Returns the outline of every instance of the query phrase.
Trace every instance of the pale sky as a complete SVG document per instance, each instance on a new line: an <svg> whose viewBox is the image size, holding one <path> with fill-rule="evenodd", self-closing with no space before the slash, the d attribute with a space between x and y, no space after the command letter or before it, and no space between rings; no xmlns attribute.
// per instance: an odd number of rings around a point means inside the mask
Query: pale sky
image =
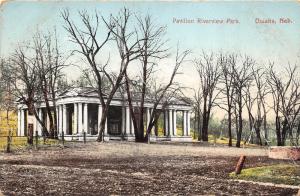
<svg viewBox="0 0 300 196"><path fill-rule="evenodd" d="M191 49L193 53L189 58L193 60L202 50L217 52L221 50L227 52L238 52L249 55L256 59L259 64L265 64L270 60L275 62L279 67L285 65L289 62L294 63L299 61L300 53L300 3L296 1L282 2L269 1L267 2L238 2L234 1L226 2L142 2L133 1L127 2L113 2L93 1L85 2L57 1L39 2L35 1L31 2L12 1L2 4L0 11L0 55L5 57L12 52L17 43L28 40L37 29L44 31L51 30L55 25L59 35L60 43L66 53L76 46L69 42L65 30L62 28L63 22L60 16L60 11L65 8L69 8L73 17L75 22L79 22L76 11L84 9L92 13L96 10L100 12L104 17L110 14L115 14L124 6L139 14L148 14L152 15L158 24L167 26L167 37L170 41L168 45L174 50L178 41L182 49ZM195 87L198 82L198 76L192 63L184 65L181 71L185 73L177 78L184 86ZM197 20L198 18L204 20L216 19L225 21L229 18L238 20L240 24L179 24L173 23L174 19L192 19ZM175 61L172 57L162 62L159 68L162 77L170 74L170 63ZM276 24L255 24L256 18L265 19L272 19L276 21ZM70 77L75 78L80 74L79 70L73 68L65 71ZM112 67L117 63L117 58L114 50L107 49L112 57ZM283 24L279 23L280 18L290 19L291 23ZM137 71L133 67L131 71Z"/></svg>

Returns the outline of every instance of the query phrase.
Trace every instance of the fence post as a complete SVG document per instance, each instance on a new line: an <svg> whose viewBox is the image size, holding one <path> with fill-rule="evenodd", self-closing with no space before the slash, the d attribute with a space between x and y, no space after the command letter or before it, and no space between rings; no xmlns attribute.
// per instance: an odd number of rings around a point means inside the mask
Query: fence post
<svg viewBox="0 0 300 196"><path fill-rule="evenodd" d="M83 137L84 141L84 145L86 142L86 132L83 132L83 135L84 139Z"/></svg>
<svg viewBox="0 0 300 196"><path fill-rule="evenodd" d="M240 174L243 168L243 167L246 157L245 155L241 155L235 169L235 174L238 175Z"/></svg>
<svg viewBox="0 0 300 196"><path fill-rule="evenodd" d="M64 131L62 131L62 143L64 147Z"/></svg>
<svg viewBox="0 0 300 196"><path fill-rule="evenodd" d="M35 137L36 149L38 149L38 131L35 132Z"/></svg>
<svg viewBox="0 0 300 196"><path fill-rule="evenodd" d="M11 152L11 132L10 130L8 134L9 134L7 137L7 147L6 152L9 153Z"/></svg>

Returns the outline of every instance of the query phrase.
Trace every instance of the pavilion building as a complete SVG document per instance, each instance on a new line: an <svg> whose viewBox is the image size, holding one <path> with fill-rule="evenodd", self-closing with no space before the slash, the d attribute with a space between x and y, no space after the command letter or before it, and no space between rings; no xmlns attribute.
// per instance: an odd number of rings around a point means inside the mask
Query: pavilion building
<svg viewBox="0 0 300 196"><path fill-rule="evenodd" d="M50 102L50 106L57 111L57 126L59 137L64 133L64 138L67 140L80 140L80 139L85 131L88 140L96 140L102 114L102 107L99 100L97 92L94 88L71 88L59 94L56 100L56 108L53 107L53 103ZM184 100L174 99L162 112L160 116L160 127L164 128L160 131L157 124L151 133L151 140L184 141L192 141L192 137L190 135L190 116L191 104ZM134 141L135 137L133 128L133 124L127 101L120 94L116 94L113 99L110 105L105 127L104 138L106 141L120 139ZM29 112L26 104L18 103L18 136L27 136L30 131L39 135L42 135L42 127L34 115ZM49 119L47 115L45 102L38 102L35 106L38 112L39 119L43 121L48 130L49 128ZM144 123L148 125L153 106L153 102L147 98L145 101L145 106ZM162 105L158 105L157 109L162 109Z"/></svg>

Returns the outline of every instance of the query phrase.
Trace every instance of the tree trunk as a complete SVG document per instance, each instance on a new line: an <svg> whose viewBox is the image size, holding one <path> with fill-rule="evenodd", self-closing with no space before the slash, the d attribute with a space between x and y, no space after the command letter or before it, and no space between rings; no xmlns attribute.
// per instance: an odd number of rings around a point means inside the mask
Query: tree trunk
<svg viewBox="0 0 300 196"><path fill-rule="evenodd" d="M231 131L232 127L232 123L231 110L229 110L228 113L228 133L229 141L228 146L232 146L232 129Z"/></svg>
<svg viewBox="0 0 300 196"><path fill-rule="evenodd" d="M265 145L268 145L268 142L267 141L269 136L268 135L267 125L266 118L266 114L264 114L263 119L263 127L265 135Z"/></svg>
<svg viewBox="0 0 300 196"><path fill-rule="evenodd" d="M238 106L238 131L237 140L236 147L240 148L241 138L243 126L242 117L242 103L241 98L242 100L241 96L239 99Z"/></svg>
<svg viewBox="0 0 300 196"><path fill-rule="evenodd" d="M262 142L260 134L260 127L258 126L255 128L257 140L256 143L257 144L262 146Z"/></svg>
<svg viewBox="0 0 300 196"><path fill-rule="evenodd" d="M104 132L106 124L106 122L108 111L108 107L106 106L102 106L102 115L101 117L99 131L97 141L100 142L104 142Z"/></svg>
<svg viewBox="0 0 300 196"><path fill-rule="evenodd" d="M206 118L205 121L203 120L202 135L202 140L204 141L208 141L208 122Z"/></svg>
<svg viewBox="0 0 300 196"><path fill-rule="evenodd" d="M201 131L202 133L201 124L201 116L200 112L198 112L197 121L197 125L198 137L198 141L201 141L202 137Z"/></svg>
<svg viewBox="0 0 300 196"><path fill-rule="evenodd" d="M281 136L281 130L280 126L281 128L279 116L277 114L276 116L276 121L275 122L276 126L276 130L277 142L277 146L283 146Z"/></svg>
<svg viewBox="0 0 300 196"><path fill-rule="evenodd" d="M249 109L248 109L249 123L250 137L251 140L250 141L251 144L255 143L254 142L252 135L252 131L254 126L253 125L254 120L251 113ZM245 139L244 145L247 141Z"/></svg>
<svg viewBox="0 0 300 196"><path fill-rule="evenodd" d="M135 108L134 112L133 116L134 114L137 124L137 129L135 130L136 142L145 142L147 139L148 134L144 139L144 129L143 118L143 114L141 119L141 115L140 115L142 110L141 108L139 109L140 108Z"/></svg>
<svg viewBox="0 0 300 196"><path fill-rule="evenodd" d="M202 126L202 141L208 141L208 117L209 119L207 108L207 98L204 98L203 110L203 114L202 117L203 115L202 123L203 121Z"/></svg>
<svg viewBox="0 0 300 196"><path fill-rule="evenodd" d="M56 103L56 95L55 90L53 90L54 89L52 86L51 90L52 88L52 99L54 109L53 114L54 112L53 118L54 116L54 138L57 139L58 139L58 130L57 123L58 125L57 118Z"/></svg>
<svg viewBox="0 0 300 196"><path fill-rule="evenodd" d="M44 100L46 105L46 111L47 115L49 118L50 127L49 134L50 138L54 138L54 126L53 117L52 115L50 106L48 97L48 93L46 89L46 87L42 87L44 88L43 91Z"/></svg>
<svg viewBox="0 0 300 196"><path fill-rule="evenodd" d="M285 146L286 135L288 130L288 122L286 118L284 120L281 134L282 134L281 138L281 142L282 146Z"/></svg>

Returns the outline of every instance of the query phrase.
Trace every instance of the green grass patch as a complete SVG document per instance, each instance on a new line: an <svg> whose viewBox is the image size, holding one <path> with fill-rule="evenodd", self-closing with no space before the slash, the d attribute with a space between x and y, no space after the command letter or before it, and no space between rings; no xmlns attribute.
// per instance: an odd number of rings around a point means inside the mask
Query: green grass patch
<svg viewBox="0 0 300 196"><path fill-rule="evenodd" d="M227 145L228 145L229 141L229 138L222 136L224 137L215 137L214 135L210 134L208 136L208 142L212 144ZM194 130L191 130L191 135L193 138L193 140L197 140L198 138L198 133L195 133L194 135ZM248 143L246 143L245 147L256 147L259 145ZM232 146L235 146L237 141L236 139L232 139ZM244 144L244 140L242 140L241 142L241 146L242 148Z"/></svg>
<svg viewBox="0 0 300 196"><path fill-rule="evenodd" d="M25 137L12 137L11 140L11 148L12 150L16 149L20 149L25 147L30 146L27 142L27 138ZM46 139L44 143L44 141L43 138L39 138L38 143L38 145L58 145L60 141L55 139ZM5 151L7 146L7 137L0 137L0 151ZM32 145L35 145L35 137L34 140L34 144Z"/></svg>
<svg viewBox="0 0 300 196"><path fill-rule="evenodd" d="M229 138L224 137L214 138L214 136L213 135L209 135L208 138L209 142L208 140L209 143L214 143L219 144L228 145L229 141ZM235 146L237 141L236 139L232 139L232 145ZM247 144L244 146L258 146L255 144L245 143ZM244 145L244 141L242 140L241 142L241 146L243 146Z"/></svg>
<svg viewBox="0 0 300 196"><path fill-rule="evenodd" d="M259 167L246 169L242 170L241 174L236 176L234 172L230 173L230 177L236 179L255 181L262 182L269 182L279 184L283 184L299 186L300 184L300 167L299 165L287 164L276 164L278 165L274 165Z"/></svg>

